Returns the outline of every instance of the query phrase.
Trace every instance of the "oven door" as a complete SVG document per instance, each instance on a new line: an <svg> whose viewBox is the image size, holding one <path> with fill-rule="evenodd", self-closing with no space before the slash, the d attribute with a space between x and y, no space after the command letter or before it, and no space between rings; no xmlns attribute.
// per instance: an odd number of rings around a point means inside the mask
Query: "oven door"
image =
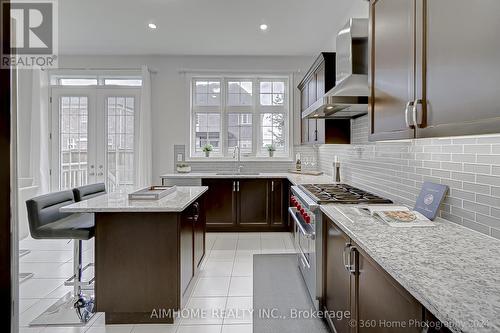
<svg viewBox="0 0 500 333"><path fill-rule="evenodd" d="M295 207L289 207L289 213L294 222L295 242L298 260L298 265L312 300L315 301L316 297L316 270L315 245L315 233L313 227L302 220Z"/></svg>

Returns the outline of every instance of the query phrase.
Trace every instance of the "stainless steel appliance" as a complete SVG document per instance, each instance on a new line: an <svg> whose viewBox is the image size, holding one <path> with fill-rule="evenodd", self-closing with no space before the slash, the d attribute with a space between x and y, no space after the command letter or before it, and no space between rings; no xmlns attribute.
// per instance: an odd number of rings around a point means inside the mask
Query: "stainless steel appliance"
<svg viewBox="0 0 500 333"><path fill-rule="evenodd" d="M298 261L298 265L307 287L309 293L316 309L319 309L323 286L322 278L323 274L322 270L323 250L322 238L323 224L320 204L332 203L343 204L387 204L392 203L392 201L346 184L336 183L329 184L309 184L290 187L292 194L290 200L289 214L294 222L294 243L297 253Z"/></svg>
<svg viewBox="0 0 500 333"><path fill-rule="evenodd" d="M367 114L368 108L368 25L368 19L351 18L345 26L339 32L337 36L336 65L336 85L322 97L302 112L302 118L355 118Z"/></svg>

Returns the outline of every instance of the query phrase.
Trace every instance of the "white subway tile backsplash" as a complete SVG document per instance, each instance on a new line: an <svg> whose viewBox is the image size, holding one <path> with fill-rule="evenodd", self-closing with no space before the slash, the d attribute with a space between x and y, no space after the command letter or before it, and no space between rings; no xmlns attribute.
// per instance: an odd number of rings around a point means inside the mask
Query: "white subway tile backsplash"
<svg viewBox="0 0 500 333"><path fill-rule="evenodd" d="M394 142L368 142L368 117L361 117L352 121L352 135L354 145L320 145L317 152L320 170L332 175L333 155L339 155L341 162L342 180L393 200L398 203L413 206L424 180L448 185L450 189L441 209L440 216L446 219L500 239L500 135L488 136L445 138L433 138Z"/></svg>
<svg viewBox="0 0 500 333"><path fill-rule="evenodd" d="M465 182L463 184L463 189L467 191L484 194L489 194L491 193L490 186L486 185L473 183Z"/></svg>
<svg viewBox="0 0 500 333"><path fill-rule="evenodd" d="M479 175L477 175L476 178L476 182L478 183L487 184L495 186L500 186L500 177L498 176Z"/></svg>
<svg viewBox="0 0 500 333"><path fill-rule="evenodd" d="M496 155L492 154L490 155L477 155L477 162L480 163L489 164L493 164L500 165L500 155Z"/></svg>
<svg viewBox="0 0 500 333"><path fill-rule="evenodd" d="M489 174L491 173L491 165L476 164L472 164L467 163L463 164L463 170L466 172L478 173Z"/></svg>
<svg viewBox="0 0 500 333"><path fill-rule="evenodd" d="M491 149L492 151L491 145L465 145L464 148L464 153L472 153L487 154L491 154Z"/></svg>

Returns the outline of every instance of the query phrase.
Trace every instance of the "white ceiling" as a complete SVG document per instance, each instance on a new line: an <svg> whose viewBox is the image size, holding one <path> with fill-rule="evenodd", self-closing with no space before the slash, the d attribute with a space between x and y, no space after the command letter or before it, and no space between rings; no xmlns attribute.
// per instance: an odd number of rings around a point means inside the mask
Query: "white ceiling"
<svg viewBox="0 0 500 333"><path fill-rule="evenodd" d="M368 17L366 1L362 0L64 0L59 2L59 22L60 54L156 55L161 54L192 55L313 55L331 45L333 37L349 16ZM264 33L259 30L260 23L266 23L270 28ZM146 26L150 22L156 23L158 28L152 31Z"/></svg>

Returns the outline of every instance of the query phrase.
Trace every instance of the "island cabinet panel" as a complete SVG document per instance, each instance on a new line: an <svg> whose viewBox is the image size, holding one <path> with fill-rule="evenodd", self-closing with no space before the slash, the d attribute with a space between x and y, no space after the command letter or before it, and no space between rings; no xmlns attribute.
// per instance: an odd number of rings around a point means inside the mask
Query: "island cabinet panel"
<svg viewBox="0 0 500 333"><path fill-rule="evenodd" d="M225 228L234 226L236 223L236 202L235 198L236 190L236 182L232 179L203 179L202 183L209 188L205 196L206 218L207 227L216 227Z"/></svg>
<svg viewBox="0 0 500 333"><path fill-rule="evenodd" d="M206 228L206 223L204 205L203 199L196 202L192 205L193 209L193 242L194 268L195 274L200 266L202 261L205 254Z"/></svg>
<svg viewBox="0 0 500 333"><path fill-rule="evenodd" d="M131 212L123 213L97 213L95 215L95 291L97 311L106 313L105 321L109 324L136 323L165 323L172 322L173 318L157 317L151 317L153 309L178 309L180 304L179 245L179 214L173 213L135 213Z"/></svg>
<svg viewBox="0 0 500 333"><path fill-rule="evenodd" d="M206 227L208 231L283 231L287 230L287 222L285 210L287 204L288 188L288 181L284 179L242 178L236 179L203 179L202 184L209 187L204 204L206 215Z"/></svg>
<svg viewBox="0 0 500 333"><path fill-rule="evenodd" d="M192 217L192 215L189 209L182 213L181 217L180 226L180 287L181 295L184 296L188 288L189 283L194 275L194 265L193 261L194 257L194 227Z"/></svg>
<svg viewBox="0 0 500 333"><path fill-rule="evenodd" d="M182 212L95 212L95 291L97 312L105 312L105 324L168 323L173 323L173 318L167 310L178 310L185 305L193 285L194 277L205 254L205 215L203 211L203 195Z"/></svg>
<svg viewBox="0 0 500 333"><path fill-rule="evenodd" d="M270 223L269 214L269 201L268 180L264 179L242 179L237 181L237 196L238 218L238 224L242 226L247 225L266 225Z"/></svg>
<svg viewBox="0 0 500 333"><path fill-rule="evenodd" d="M422 305L370 257L331 220L325 217L324 232L324 289L322 302L325 309L337 316L331 316L327 320L335 329L337 333L378 333L421 332L422 328L414 323L424 320L424 309Z"/></svg>

